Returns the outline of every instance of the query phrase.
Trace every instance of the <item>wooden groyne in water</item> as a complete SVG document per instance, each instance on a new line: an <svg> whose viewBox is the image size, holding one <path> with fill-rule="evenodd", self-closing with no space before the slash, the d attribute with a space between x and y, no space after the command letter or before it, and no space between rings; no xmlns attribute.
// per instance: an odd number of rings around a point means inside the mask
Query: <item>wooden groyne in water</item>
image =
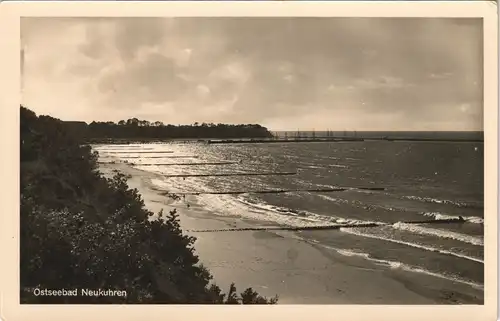
<svg viewBox="0 0 500 321"><path fill-rule="evenodd" d="M149 166L194 166L215 165L224 165L239 164L236 162L200 162L198 163L149 163L145 164L139 163L128 163L132 165Z"/></svg>
<svg viewBox="0 0 500 321"><path fill-rule="evenodd" d="M99 164L118 164L116 163L137 166L203 166L207 165L208 166L226 165L235 164L239 164L236 162L210 162L188 163L135 163L126 161L124 162L116 162L110 161L112 162L96 162Z"/></svg>
<svg viewBox="0 0 500 321"><path fill-rule="evenodd" d="M113 151L115 152L101 151L102 152L103 152L111 154L154 154L169 153L173 153L173 151L148 151L139 150L135 151Z"/></svg>
<svg viewBox="0 0 500 321"><path fill-rule="evenodd" d="M361 142L365 140L362 138L294 138L292 139L238 139L210 140L206 140L205 143L210 144L258 144L267 143L265 144L272 143L303 143L308 142L306 143L319 142Z"/></svg>
<svg viewBox="0 0 500 321"><path fill-rule="evenodd" d="M193 155L176 155L174 156L123 156L120 158L125 159L143 159L162 158L199 158L199 156ZM102 158L106 158L104 155Z"/></svg>
<svg viewBox="0 0 500 321"><path fill-rule="evenodd" d="M401 223L410 224L438 224L457 223L466 222L466 220L462 217L460 216L459 218L443 219L437 219L421 220L415 221L403 222Z"/></svg>
<svg viewBox="0 0 500 321"><path fill-rule="evenodd" d="M127 147L127 149L101 149L96 151L101 152L119 152L128 153L126 152L134 153L138 151L140 152L143 151L151 151L154 149L152 148L144 148L141 146L137 146L139 147Z"/></svg>
<svg viewBox="0 0 500 321"><path fill-rule="evenodd" d="M384 226L391 226L397 223L388 223L368 222L366 223L358 223L336 224L317 226L292 227L288 226L279 227L273 226L269 227L259 227L237 228L218 229L198 230L187 230L187 232L196 232L200 233L209 232L228 232L251 231L297 231L320 230L339 230L342 228L372 228ZM442 220L432 220L404 222L397 222L399 223L416 225L425 223L430 224L442 224L459 223L463 223L466 221L462 219L444 219Z"/></svg>
<svg viewBox="0 0 500 321"><path fill-rule="evenodd" d="M251 194L276 194L294 192L330 192L345 191L345 188L337 188L335 189L299 189L293 190L289 189L275 190L265 190L243 191L233 191L211 192L198 192L176 193L173 194L192 195L228 195Z"/></svg>
<svg viewBox="0 0 500 321"><path fill-rule="evenodd" d="M96 162L99 164L117 164L117 163L135 166L204 166L206 165L211 166L224 165L239 164L236 162L210 162L188 163L135 163L124 161L126 162L116 162L110 161L112 162Z"/></svg>
<svg viewBox="0 0 500 321"><path fill-rule="evenodd" d="M365 141L377 141L410 142L440 142L459 143L463 142L464 143L484 143L484 140L480 139L451 139L441 138L443 139L437 138L383 138L365 138Z"/></svg>
<svg viewBox="0 0 500 321"><path fill-rule="evenodd" d="M339 142L337 143L346 142L366 142L375 141L398 142L436 142L465 143L484 143L484 140L478 139L450 139L428 138L430 139L422 138L376 138L378 137L371 138L365 137L367 138L307 138L279 139L256 139L242 140L238 139L234 140L230 139L220 140L206 140L205 143L210 144L255 144L288 143L312 143Z"/></svg>
<svg viewBox="0 0 500 321"><path fill-rule="evenodd" d="M380 226L385 224L375 223L360 223L356 224L342 224L319 226L292 227L260 227L238 228L219 229L207 230L186 230L192 232L223 232L246 231L291 231L314 230L333 230L343 228L366 227L375 227Z"/></svg>
<svg viewBox="0 0 500 321"><path fill-rule="evenodd" d="M338 187L340 188L302 189L291 189L269 190L255 190L233 191L204 192L165 192L164 195L176 194L183 195L228 195L251 194L275 194L295 192L312 192L319 193L340 192L348 190L385 190L385 188L379 187Z"/></svg>
<svg viewBox="0 0 500 321"><path fill-rule="evenodd" d="M168 178L177 177L219 177L240 176L280 176L295 175L298 173L294 172L270 172L268 173L236 173L214 174L186 174L168 175L164 175L162 176Z"/></svg>

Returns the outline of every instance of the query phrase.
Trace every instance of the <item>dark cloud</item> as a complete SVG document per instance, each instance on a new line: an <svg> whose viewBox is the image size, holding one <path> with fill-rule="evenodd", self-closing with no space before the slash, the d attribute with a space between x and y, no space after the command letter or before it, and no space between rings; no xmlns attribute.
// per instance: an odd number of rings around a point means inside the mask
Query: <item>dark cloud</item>
<svg viewBox="0 0 500 321"><path fill-rule="evenodd" d="M51 89L71 87L66 99L81 99L79 116L89 119L103 117L114 120L131 116L134 112L168 122L255 122L278 126L298 127L330 126L324 121L341 112L342 124L349 127L391 129L397 118L399 129L431 126L433 130L446 129L480 129L482 112L482 23L480 19L376 18L152 18L51 19L31 18L23 20L23 39L27 46L26 76L29 84L41 86L42 78ZM26 93L34 107L41 100L48 111L54 99L41 97L42 91L33 88ZM59 110L55 106L52 112L57 116ZM331 126L341 126L332 120Z"/></svg>

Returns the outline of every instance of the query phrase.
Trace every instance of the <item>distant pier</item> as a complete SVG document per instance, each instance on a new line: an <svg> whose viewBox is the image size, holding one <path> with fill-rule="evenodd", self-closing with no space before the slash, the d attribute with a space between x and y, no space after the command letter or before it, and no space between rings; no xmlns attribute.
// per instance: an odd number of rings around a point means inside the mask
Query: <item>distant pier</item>
<svg viewBox="0 0 500 321"><path fill-rule="evenodd" d="M276 139L229 139L205 140L204 142L208 144L252 144L263 143L267 144L274 143L304 143L339 142L337 143L346 142L366 142L375 141L398 142L431 142L476 143L484 143L484 140L480 139L442 139L428 138L430 139L422 138L389 138L385 137L379 138L375 137L365 138L324 138L318 137L316 138L292 138L284 139L280 138Z"/></svg>
<svg viewBox="0 0 500 321"><path fill-rule="evenodd" d="M176 138L132 139L121 139L95 140L87 142L93 144L120 145L129 149L139 149L126 151L117 149L101 150L104 152L116 154L135 153L139 154L156 153L172 153L172 151L155 151L150 148L141 148L141 146L126 146L130 144L139 144L143 145L152 144L174 144L178 143L187 144L241 144L304 143L331 143L354 142L421 142L466 143L476 143L480 144L484 143L484 139L480 133L466 134L457 136L449 133L445 135L441 134L431 135L426 132L396 132L389 134L380 134L380 136L371 132L355 132L351 134L327 132L326 134L313 132L298 132L294 135L275 133L271 136L261 137L203 137L186 139Z"/></svg>
<svg viewBox="0 0 500 321"><path fill-rule="evenodd" d="M315 142L361 142L365 140L362 138L330 138L332 137L324 138L318 137L316 138L294 138L284 139L280 138L276 139L228 139L206 140L205 142L208 144L236 144L269 143L302 143L306 142L310 143Z"/></svg>

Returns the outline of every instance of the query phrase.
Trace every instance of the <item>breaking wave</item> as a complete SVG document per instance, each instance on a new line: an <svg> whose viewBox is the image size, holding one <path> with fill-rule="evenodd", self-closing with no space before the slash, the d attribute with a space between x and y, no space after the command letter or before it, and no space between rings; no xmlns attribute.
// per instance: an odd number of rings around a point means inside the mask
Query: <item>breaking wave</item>
<svg viewBox="0 0 500 321"><path fill-rule="evenodd" d="M471 244L480 246L484 246L484 240L481 238L459 233L446 230L424 227L418 225L412 224L408 224L403 222L399 222L392 225L392 227L401 230L411 232L417 234L435 236L442 238L452 239Z"/></svg>
<svg viewBox="0 0 500 321"><path fill-rule="evenodd" d="M484 264L484 260L477 258L469 256L435 248L421 245L414 243L402 241L384 237L369 234L356 231L356 228L340 228L341 231L347 233L363 237L382 240L383 241L395 243L412 247L417 248L424 250L453 256L473 261Z"/></svg>
<svg viewBox="0 0 500 321"><path fill-rule="evenodd" d="M429 217L431 217L437 220L446 220L450 219L457 220L461 218L459 217L462 217L464 221L475 224L484 224L484 218L477 217L471 216L457 216L449 215L437 212L423 212L422 215Z"/></svg>
<svg viewBox="0 0 500 321"><path fill-rule="evenodd" d="M380 265L389 267L392 269L400 269L411 272L420 273L448 280L457 282L471 286L477 289L484 290L484 285L474 282L455 277L434 272L414 266L409 265L401 262L387 260L377 259L372 257L366 253L359 252L343 249L339 249L313 241L313 243L318 245L335 251L340 254L344 256L355 256L360 257Z"/></svg>
<svg viewBox="0 0 500 321"><path fill-rule="evenodd" d="M484 208L483 204L470 202L456 201L449 200L443 199L439 199L430 197L410 196L402 196L402 198L419 201L422 202L438 204L444 204L451 205L463 208L473 208L480 209Z"/></svg>

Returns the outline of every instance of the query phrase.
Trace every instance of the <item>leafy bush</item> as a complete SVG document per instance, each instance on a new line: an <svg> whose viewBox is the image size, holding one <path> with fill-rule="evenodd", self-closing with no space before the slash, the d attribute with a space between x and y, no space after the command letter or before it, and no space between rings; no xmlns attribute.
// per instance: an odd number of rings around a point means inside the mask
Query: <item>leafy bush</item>
<svg viewBox="0 0 500 321"><path fill-rule="evenodd" d="M219 287L210 283L212 277L209 271L201 265L193 247L195 238L183 234L176 211L172 211L166 215L161 211L156 219L150 219L154 214L146 209L138 191L127 186L127 177L119 173L112 178L105 178L97 171L97 154L91 152L90 148L68 133L61 121L47 116L37 117L35 113L21 106L21 174L21 213L21 303L137 303L258 304L277 304L277 297L268 299L259 295L250 288L237 296L234 283L226 296ZM48 289L96 289L127 290L127 297L103 297L81 296L73 297L33 296L33 288Z"/></svg>

